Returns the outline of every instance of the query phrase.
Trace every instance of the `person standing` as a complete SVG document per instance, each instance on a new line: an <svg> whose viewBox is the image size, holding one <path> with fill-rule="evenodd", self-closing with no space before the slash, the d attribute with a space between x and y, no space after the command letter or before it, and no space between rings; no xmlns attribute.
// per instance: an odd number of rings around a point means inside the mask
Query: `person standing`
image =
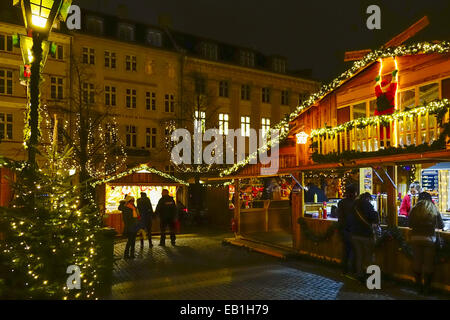
<svg viewBox="0 0 450 320"><path fill-rule="evenodd" d="M141 192L141 197L137 201L137 207L139 212L141 216L141 219L139 224L138 229L142 229L146 231L148 238L149 244L149 248L153 247L152 240L152 222L153 210L152 205L150 200L145 192ZM145 247L144 246L144 242L141 238L141 248Z"/></svg>
<svg viewBox="0 0 450 320"><path fill-rule="evenodd" d="M130 196L126 196L124 200L120 201L120 204L118 208L122 213L122 217L124 222L124 233L127 237L127 242L125 247L124 258L127 259L135 259L135 243L137 230L138 216L138 211L134 204L134 198Z"/></svg>
<svg viewBox="0 0 450 320"><path fill-rule="evenodd" d="M337 210L338 224L338 229L342 239L344 248L342 260L343 274L347 276L350 273L355 273L355 255L353 245L352 243L350 219L349 217L352 213L354 209L355 201L358 193L357 191L357 187L354 183L346 187L345 192L345 198L341 200L338 204Z"/></svg>
<svg viewBox="0 0 450 320"><path fill-rule="evenodd" d="M432 201L431 195L426 192L421 192L419 196L418 202L411 210L409 218L409 227L412 229L411 234L411 242L413 250L413 269L418 292L427 295L429 292L434 271L434 260L436 253L436 229L443 229L444 227L442 216ZM423 285L422 282L422 274L423 276Z"/></svg>
<svg viewBox="0 0 450 320"><path fill-rule="evenodd" d="M363 283L366 279L366 268L373 263L373 258L375 242L372 225L375 224L379 224L379 217L378 213L374 208L370 201L372 196L367 192L357 198L354 204L354 209L350 217L350 229L353 245L355 252L357 278Z"/></svg>
<svg viewBox="0 0 450 320"><path fill-rule="evenodd" d="M419 195L422 191L421 186L420 188L420 183L416 181L417 182L413 182L410 186L410 188L407 194L403 199L400 208L400 215L402 215L408 217L411 210L412 204L411 206L412 200L412 196Z"/></svg>
<svg viewBox="0 0 450 320"><path fill-rule="evenodd" d="M168 226L170 230L171 243L173 247L176 245L176 239L174 225L176 219L177 213L177 208L174 199L169 195L169 191L165 188L162 192L162 196L157 205L156 209L156 213L160 218L160 227L161 231L160 246L165 246L166 230Z"/></svg>

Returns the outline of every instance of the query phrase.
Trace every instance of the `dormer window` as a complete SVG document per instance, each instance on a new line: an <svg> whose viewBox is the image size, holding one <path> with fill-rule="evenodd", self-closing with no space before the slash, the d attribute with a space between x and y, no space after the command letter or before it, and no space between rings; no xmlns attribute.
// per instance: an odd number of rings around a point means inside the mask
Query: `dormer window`
<svg viewBox="0 0 450 320"><path fill-rule="evenodd" d="M274 58L272 61L272 70L276 72L283 73L287 72L286 71L286 60L279 58Z"/></svg>
<svg viewBox="0 0 450 320"><path fill-rule="evenodd" d="M102 35L103 33L103 20L100 18L92 16L88 16L87 19L87 31L90 33L97 35Z"/></svg>
<svg viewBox="0 0 450 320"><path fill-rule="evenodd" d="M146 38L147 44L154 46L161 47L162 45L162 35L160 31L154 30L149 30L148 29Z"/></svg>
<svg viewBox="0 0 450 320"><path fill-rule="evenodd" d="M254 67L255 63L255 55L254 53L250 51L242 50L240 53L240 63L242 66L253 67Z"/></svg>
<svg viewBox="0 0 450 320"><path fill-rule="evenodd" d="M119 38L120 39L124 41L134 41L134 26L128 24L122 23L120 25L119 23L119 28L118 32Z"/></svg>
<svg viewBox="0 0 450 320"><path fill-rule="evenodd" d="M213 60L217 60L218 58L218 48L217 44L211 43L203 43L201 49L201 53L205 58Z"/></svg>

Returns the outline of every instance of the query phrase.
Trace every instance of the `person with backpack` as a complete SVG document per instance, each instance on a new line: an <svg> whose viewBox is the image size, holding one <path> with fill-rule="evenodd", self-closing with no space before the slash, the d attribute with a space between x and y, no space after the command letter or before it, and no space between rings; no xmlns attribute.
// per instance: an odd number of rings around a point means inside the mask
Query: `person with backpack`
<svg viewBox="0 0 450 320"><path fill-rule="evenodd" d="M175 202L173 198L169 195L169 191L165 188L162 192L162 197L159 201L156 208L156 213L160 218L160 227L161 231L160 246L165 246L166 230L168 226L170 230L171 243L173 247L176 245L175 226L175 222L177 218L177 207Z"/></svg>
<svg viewBox="0 0 450 320"><path fill-rule="evenodd" d="M141 219L139 224L138 229L142 229L146 231L149 243L149 248L153 247L152 240L152 222L153 210L152 205L150 200L145 192L141 192L141 197L137 201L137 207L141 215ZM143 249L144 243L143 238L141 238L141 249Z"/></svg>
<svg viewBox="0 0 450 320"><path fill-rule="evenodd" d="M413 251L413 269L415 276L415 280L418 292L427 295L429 292L434 271L434 261L436 253L437 236L436 229L443 229L444 225L441 214L432 201L431 195L426 192L421 192L419 196L417 204L411 210L409 217L409 226L411 229L411 243Z"/></svg>
<svg viewBox="0 0 450 320"><path fill-rule="evenodd" d="M343 249L342 265L343 269L343 274L347 276L351 273L355 273L355 257L354 250L352 242L350 220L349 216L352 214L354 208L355 201L357 194L357 186L354 184L349 184L345 189L345 197L338 204L337 210L338 226L339 233L342 239L344 248Z"/></svg>
<svg viewBox="0 0 450 320"><path fill-rule="evenodd" d="M380 217L378 213L374 208L370 201L372 196L367 192L360 195L355 201L352 213L349 218L350 220L350 229L352 240L352 242L355 252L356 267L357 277L361 282L365 282L367 276L366 272L366 268L373 263L373 259L375 242L375 236L374 232L375 226L379 226Z"/></svg>

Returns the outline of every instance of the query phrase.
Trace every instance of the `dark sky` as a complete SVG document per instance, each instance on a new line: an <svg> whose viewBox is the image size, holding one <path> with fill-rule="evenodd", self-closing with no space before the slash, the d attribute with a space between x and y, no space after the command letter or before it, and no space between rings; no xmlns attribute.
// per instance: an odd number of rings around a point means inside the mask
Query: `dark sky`
<svg viewBox="0 0 450 320"><path fill-rule="evenodd" d="M431 24L417 35L413 40L450 40L450 0L444 0L338 0L331 1L317 0L307 1L297 0L131 0L74 0L73 3L85 8L115 15L119 4L127 5L129 19L151 24L157 24L159 15L163 14L171 16L173 29L229 43L253 48L265 54L277 54L287 57L289 70L312 69L314 78L324 81L332 80L351 65L343 61L345 50L376 49L423 16L428 14ZM378 4L381 9L381 30L368 30L366 26L367 15L366 10L370 4Z"/></svg>

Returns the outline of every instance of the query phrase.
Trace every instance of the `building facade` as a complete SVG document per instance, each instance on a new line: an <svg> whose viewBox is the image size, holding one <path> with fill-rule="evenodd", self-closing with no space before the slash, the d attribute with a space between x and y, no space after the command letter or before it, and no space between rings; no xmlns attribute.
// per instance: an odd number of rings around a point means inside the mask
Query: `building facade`
<svg viewBox="0 0 450 320"><path fill-rule="evenodd" d="M121 146L126 154L126 165L131 166L141 163L149 163L157 169L171 172L170 157L165 142L169 133L168 124L193 126L197 120L206 127L219 129L225 135L229 129L244 128L267 129L293 110L304 96L318 88L318 82L289 74L286 69L286 59L279 57L267 57L256 51L177 32L166 25L150 26L119 18L88 12L82 12L82 30L70 32L62 25L52 32L50 39L58 45L56 56L48 58L43 74L44 82L41 88L42 106L49 114L45 120L53 126L54 113L70 134L80 125L76 112L78 106L84 103L97 112L109 115L97 124L105 132L102 139L108 139ZM12 11L9 16L3 15L0 29L0 154L15 159L25 159L26 154L23 145L24 114L26 103L26 87L19 83L19 70L22 60L20 49L12 46L12 35L25 33L19 12ZM112 128L116 131L113 135L107 132ZM42 134L49 135L50 131Z"/></svg>

